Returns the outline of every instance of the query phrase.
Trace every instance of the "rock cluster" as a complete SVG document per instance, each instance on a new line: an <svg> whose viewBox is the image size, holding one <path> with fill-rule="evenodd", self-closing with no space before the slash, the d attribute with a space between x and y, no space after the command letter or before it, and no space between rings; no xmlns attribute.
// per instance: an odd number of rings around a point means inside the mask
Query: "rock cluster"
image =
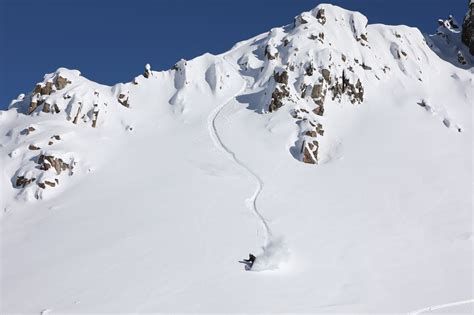
<svg viewBox="0 0 474 315"><path fill-rule="evenodd" d="M39 169L46 171L48 171L51 167L55 170L57 175L60 175L62 171L71 170L72 170L72 166L70 164L66 163L60 158L58 158L52 155L49 155L41 154L38 159L37 164L39 165Z"/></svg>
<svg viewBox="0 0 474 315"><path fill-rule="evenodd" d="M42 96L49 95L53 93L66 87L66 85L72 83L68 79L63 77L58 73L54 78L49 80L45 83L41 83L37 84L32 92L32 97L28 109L27 113L30 114L34 112L38 107L44 104L43 109L44 112L49 112L52 110L57 113L59 112L59 107L55 104L52 105L46 102Z"/></svg>
<svg viewBox="0 0 474 315"><path fill-rule="evenodd" d="M288 84L288 72L284 71L280 73L274 72L274 79L277 84L273 92L272 91L271 100L268 109L269 112L273 112L277 110L284 105L283 100L290 95Z"/></svg>

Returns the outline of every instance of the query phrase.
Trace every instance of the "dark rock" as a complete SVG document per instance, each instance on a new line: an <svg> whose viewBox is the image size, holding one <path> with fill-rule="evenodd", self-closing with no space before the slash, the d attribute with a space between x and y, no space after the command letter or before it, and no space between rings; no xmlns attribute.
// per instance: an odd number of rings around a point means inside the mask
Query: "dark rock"
<svg viewBox="0 0 474 315"><path fill-rule="evenodd" d="M322 105L318 105L314 110L313 108L313 113L320 116L323 116L324 112L324 106Z"/></svg>
<svg viewBox="0 0 474 315"><path fill-rule="evenodd" d="M26 178L23 176L18 176L15 183L17 187L24 187L34 181L35 181L36 178Z"/></svg>
<svg viewBox="0 0 474 315"><path fill-rule="evenodd" d="M316 131L319 135L323 136L324 135L324 131L323 127L319 122L316 127Z"/></svg>
<svg viewBox="0 0 474 315"><path fill-rule="evenodd" d="M62 171L68 170L72 170L72 166L71 165L64 162L61 158L57 158L53 156L49 155L45 155L41 154L39 158L37 163L40 165L40 169L46 171L50 169L50 168L54 168L56 171L57 175L60 175Z"/></svg>
<svg viewBox="0 0 474 315"><path fill-rule="evenodd" d="M307 24L309 22L305 19L304 19L302 15L299 15L294 18L294 27L297 27L303 24Z"/></svg>
<svg viewBox="0 0 474 315"><path fill-rule="evenodd" d="M47 82L44 87L41 88L41 90L40 94L43 95L50 95L52 93L53 89L53 83L51 82Z"/></svg>
<svg viewBox="0 0 474 315"><path fill-rule="evenodd" d="M42 86L40 85L42 84L36 84L36 85L32 93L34 95L40 93L41 93Z"/></svg>
<svg viewBox="0 0 474 315"><path fill-rule="evenodd" d="M270 51L270 47L272 46L268 45L265 48L265 57L266 55L267 59L272 60L276 59L278 56L278 52L277 52L274 54L273 55Z"/></svg>
<svg viewBox="0 0 474 315"><path fill-rule="evenodd" d="M20 134L24 135L28 135L36 130L34 127L30 126L29 127L24 129L25 130L22 130Z"/></svg>
<svg viewBox="0 0 474 315"><path fill-rule="evenodd" d="M361 63L363 64L361 65L364 70L372 70L372 69L369 65L368 67L365 63Z"/></svg>
<svg viewBox="0 0 474 315"><path fill-rule="evenodd" d="M286 84L284 85L288 84L288 75L287 71L282 71L281 73L275 72L274 74L274 78L277 83Z"/></svg>
<svg viewBox="0 0 474 315"><path fill-rule="evenodd" d="M98 117L99 111L97 107L95 107L93 111L92 126L94 128L96 128L97 121Z"/></svg>
<svg viewBox="0 0 474 315"><path fill-rule="evenodd" d="M314 68L312 63L310 63L305 69L305 71L306 75L311 76L312 76L314 72Z"/></svg>
<svg viewBox="0 0 474 315"><path fill-rule="evenodd" d="M311 94L311 96L315 101L318 105L321 105L324 101L325 94L324 85L322 84L315 84L313 87ZM319 103L320 102L322 103Z"/></svg>
<svg viewBox="0 0 474 315"><path fill-rule="evenodd" d="M55 81L55 85L57 90L60 90L66 87L67 84L71 83L71 81L69 81L65 78L59 75L58 75Z"/></svg>
<svg viewBox="0 0 474 315"><path fill-rule="evenodd" d="M45 180L44 183L45 184L51 187L55 187L56 185L56 183L54 182L52 182Z"/></svg>
<svg viewBox="0 0 474 315"><path fill-rule="evenodd" d="M151 75L151 68L150 64L146 64L145 67L145 69L144 74L143 74L145 78L149 78Z"/></svg>
<svg viewBox="0 0 474 315"><path fill-rule="evenodd" d="M275 89L272 94L272 98L269 107L269 112L273 112L277 110L281 107L283 106L283 104L282 100L286 97L288 97L290 93L285 85L281 85L281 86L275 88Z"/></svg>
<svg viewBox="0 0 474 315"><path fill-rule="evenodd" d="M118 98L118 102L125 107L129 108L130 104L129 103L129 98L124 94L119 94Z"/></svg>
<svg viewBox="0 0 474 315"><path fill-rule="evenodd" d="M305 132L305 135L311 137L317 137L317 132L314 130L309 130Z"/></svg>
<svg viewBox="0 0 474 315"><path fill-rule="evenodd" d="M32 98L28 108L28 112L27 113L28 115L34 112L38 106L39 105L38 103L39 95L41 94L35 94Z"/></svg>
<svg viewBox="0 0 474 315"><path fill-rule="evenodd" d="M49 113L50 111L50 104L48 103L44 103L43 108L43 110L42 111L46 113Z"/></svg>
<svg viewBox="0 0 474 315"><path fill-rule="evenodd" d="M319 23L321 23L323 26L326 22L325 11L324 9L319 9L316 15L316 17Z"/></svg>
<svg viewBox="0 0 474 315"><path fill-rule="evenodd" d="M83 106L82 102L79 102L79 106L75 117L74 116L73 123L76 124L77 124L78 120L80 116L80 114L82 110L82 106Z"/></svg>
<svg viewBox="0 0 474 315"><path fill-rule="evenodd" d="M312 140L314 141L310 142L305 141L303 142L301 151L303 155L301 160L305 163L312 164L317 164L318 160L318 156L319 144L317 140Z"/></svg>
<svg viewBox="0 0 474 315"><path fill-rule="evenodd" d="M330 71L327 69L323 69L322 68L321 73L325 81L329 84L331 84L331 82Z"/></svg>
<svg viewBox="0 0 474 315"><path fill-rule="evenodd" d="M32 144L30 144L28 148L30 150L40 150L41 148L36 146Z"/></svg>
<svg viewBox="0 0 474 315"><path fill-rule="evenodd" d="M470 0L468 4L468 12L467 12L463 21L462 28L461 37L462 41L469 49L470 54L474 56L474 1Z"/></svg>

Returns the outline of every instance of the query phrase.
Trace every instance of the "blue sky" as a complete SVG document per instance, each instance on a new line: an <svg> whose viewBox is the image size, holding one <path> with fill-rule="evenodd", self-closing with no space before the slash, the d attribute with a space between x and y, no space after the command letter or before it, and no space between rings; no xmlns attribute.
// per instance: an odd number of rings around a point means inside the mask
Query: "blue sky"
<svg viewBox="0 0 474 315"><path fill-rule="evenodd" d="M35 83L42 80L43 75L63 66L80 70L89 79L108 85L129 81L143 70L144 64L151 63L153 71L168 69L181 58L190 59L206 52L216 54L226 51L235 43L267 31L273 27L291 23L295 15L314 7L321 2L330 3L361 12L368 17L369 23L402 24L419 27L423 32L431 33L435 31L437 18L445 18L451 13L461 21L467 9L467 0L335 0L331 1L301 0L242 0L236 1L214 0L80 0L0 0L0 109L4 109L19 93L32 91Z"/></svg>

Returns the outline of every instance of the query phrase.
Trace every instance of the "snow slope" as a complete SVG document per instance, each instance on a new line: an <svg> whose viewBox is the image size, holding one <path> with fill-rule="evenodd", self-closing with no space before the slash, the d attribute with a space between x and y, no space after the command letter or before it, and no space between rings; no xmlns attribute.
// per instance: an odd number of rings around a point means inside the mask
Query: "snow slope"
<svg viewBox="0 0 474 315"><path fill-rule="evenodd" d="M2 264L1 273L1 313L200 312L418 313L433 312L473 313L472 288L472 131L473 67L456 67L432 50L419 30L404 26L370 25L360 13L325 4L298 16L291 24L239 43L220 56L206 54L189 61L181 60L171 70L156 72L149 67L131 82L108 87L85 79L78 71L61 68L46 77L32 92L13 101L8 111L0 111L0 187ZM247 271L239 261L251 252L258 256L253 271Z"/></svg>

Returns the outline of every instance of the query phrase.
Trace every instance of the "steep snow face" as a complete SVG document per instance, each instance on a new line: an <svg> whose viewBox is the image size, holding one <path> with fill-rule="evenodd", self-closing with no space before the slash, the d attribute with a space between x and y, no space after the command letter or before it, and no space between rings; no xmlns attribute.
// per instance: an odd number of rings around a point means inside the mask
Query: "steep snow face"
<svg viewBox="0 0 474 315"><path fill-rule="evenodd" d="M46 309L61 312L395 312L422 311L431 306L458 312L472 310L472 206L471 201L473 68L462 47L452 46L461 35L445 20L438 34L427 41L417 29L404 26L369 25L364 15L325 4L297 16L291 24L240 43L219 56L206 54L190 61L180 60L170 71L152 71L150 64L131 82L108 87L85 79L78 71L61 68L49 75L28 94L19 96L6 111L0 111L0 204L2 211L2 312L39 312ZM250 252L258 256L252 273L237 262ZM457 50L462 51L466 65L457 60Z"/></svg>

